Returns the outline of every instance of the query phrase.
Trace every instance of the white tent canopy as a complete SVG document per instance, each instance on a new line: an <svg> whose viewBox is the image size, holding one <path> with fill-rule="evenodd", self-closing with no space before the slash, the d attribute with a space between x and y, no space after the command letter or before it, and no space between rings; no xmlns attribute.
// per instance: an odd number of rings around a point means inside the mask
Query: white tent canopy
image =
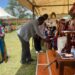
<svg viewBox="0 0 75 75"><path fill-rule="evenodd" d="M6 19L17 18L7 13L4 9L0 7L0 19Z"/></svg>

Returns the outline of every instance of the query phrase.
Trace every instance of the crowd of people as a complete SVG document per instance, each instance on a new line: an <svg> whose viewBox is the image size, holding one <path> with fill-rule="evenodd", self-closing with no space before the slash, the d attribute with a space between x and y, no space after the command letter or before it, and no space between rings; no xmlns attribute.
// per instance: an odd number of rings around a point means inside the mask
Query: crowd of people
<svg viewBox="0 0 75 75"><path fill-rule="evenodd" d="M57 46L57 38L62 35L61 31L68 30L72 31L75 30L75 18L74 17L72 18L68 21L64 19L63 18L58 20L56 16L56 13L54 12L52 12L50 16L50 17L46 14L45 14L41 16L37 19L28 23L23 25L23 27L21 27L18 31L18 35L21 42L22 48L22 53L21 62L22 64L27 63L32 63L30 62L34 60L32 59L29 46L29 44L30 37L33 37L35 50L36 50L36 53L42 52L42 48L41 43L42 39L44 42L44 46L46 46L46 49L57 50L58 49Z"/></svg>
<svg viewBox="0 0 75 75"><path fill-rule="evenodd" d="M58 49L57 46L57 41L58 37L62 35L61 31L67 30L74 31L75 31L75 3L69 12L70 17L71 15L71 19L69 20L68 21L62 18L61 19L57 19L56 14L55 12L52 12L50 16L47 14L42 15L36 19L31 21L27 23L24 23L22 27L20 29L19 28L17 32L20 42L21 42L22 52L21 59L21 63L24 64L26 63L29 64L33 61L35 60L31 57L30 48L30 46L29 41L31 37L33 37L35 50L36 50L36 53L38 53L42 51L41 41L43 40L44 42L44 46L46 46L46 49L56 50ZM6 48L4 40L5 32L4 34L4 29L1 22L0 23L0 62L2 62L6 59L7 55Z"/></svg>

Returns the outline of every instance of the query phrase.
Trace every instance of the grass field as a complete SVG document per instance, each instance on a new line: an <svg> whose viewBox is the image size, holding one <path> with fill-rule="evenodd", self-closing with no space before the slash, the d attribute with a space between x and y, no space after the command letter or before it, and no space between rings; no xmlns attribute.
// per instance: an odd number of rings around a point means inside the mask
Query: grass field
<svg viewBox="0 0 75 75"><path fill-rule="evenodd" d="M32 41L30 40L31 45L30 46L32 56L35 60L35 62L33 62L33 63L29 65L25 64L26 65L21 65L20 61L21 55L21 45L19 39L18 39L16 31L10 33L6 33L5 40L8 54L9 58L9 59L7 63L3 62L5 63L0 64L0 75L35 75L36 65L36 54L34 48L32 46Z"/></svg>

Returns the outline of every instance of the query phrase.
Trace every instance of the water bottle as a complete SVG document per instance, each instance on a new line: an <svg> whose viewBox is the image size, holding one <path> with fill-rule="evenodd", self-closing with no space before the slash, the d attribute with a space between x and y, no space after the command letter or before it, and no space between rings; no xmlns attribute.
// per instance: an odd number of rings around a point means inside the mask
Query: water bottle
<svg viewBox="0 0 75 75"><path fill-rule="evenodd" d="M71 49L71 54L73 54L75 58L75 50L75 49L73 45Z"/></svg>
<svg viewBox="0 0 75 75"><path fill-rule="evenodd" d="M75 47L74 49L74 59L75 57Z"/></svg>

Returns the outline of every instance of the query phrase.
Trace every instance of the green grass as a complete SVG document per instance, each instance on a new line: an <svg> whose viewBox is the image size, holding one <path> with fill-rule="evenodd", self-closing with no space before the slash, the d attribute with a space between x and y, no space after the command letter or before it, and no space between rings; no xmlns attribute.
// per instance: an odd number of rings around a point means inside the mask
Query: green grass
<svg viewBox="0 0 75 75"><path fill-rule="evenodd" d="M6 33L5 39L7 50L8 56L9 54L9 59L7 63L3 62L5 63L0 64L0 75L35 75L36 68L36 56L34 48L32 46L32 42L30 39L30 43L31 45L30 46L32 58L34 58L35 60L35 62L31 63L33 64L27 65L28 64L23 65L20 63L21 55L21 45L19 39L18 39L16 31L10 33Z"/></svg>

